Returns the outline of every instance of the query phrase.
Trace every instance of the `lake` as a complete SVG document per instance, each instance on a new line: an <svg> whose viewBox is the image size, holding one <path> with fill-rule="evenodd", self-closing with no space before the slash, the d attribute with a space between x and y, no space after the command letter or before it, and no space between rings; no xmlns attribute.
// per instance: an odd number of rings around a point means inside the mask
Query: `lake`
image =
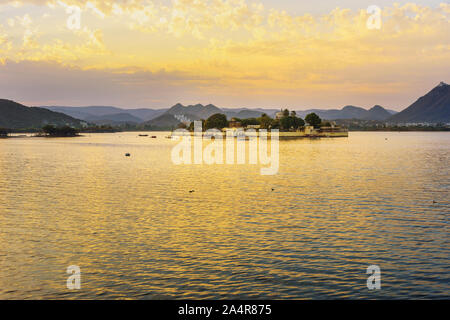
<svg viewBox="0 0 450 320"><path fill-rule="evenodd" d="M261 165L173 165L171 151L177 142L164 138L169 133L159 132L156 140L130 133L90 134L75 138L21 138L0 140L0 299L212 299L227 299L450 298L450 133L430 132L350 132L348 138L279 141L279 169L277 175L265 176L260 174ZM366 268L375 264L381 268L381 290L368 290ZM67 290L67 266L78 265L81 270L81 290Z"/></svg>

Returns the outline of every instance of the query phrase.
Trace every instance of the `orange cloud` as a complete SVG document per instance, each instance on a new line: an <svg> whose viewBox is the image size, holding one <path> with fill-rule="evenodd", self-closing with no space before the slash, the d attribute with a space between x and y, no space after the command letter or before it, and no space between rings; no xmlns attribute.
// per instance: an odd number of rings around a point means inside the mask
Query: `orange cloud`
<svg viewBox="0 0 450 320"><path fill-rule="evenodd" d="M78 0L36 1L20 1L23 10L31 3L49 6L49 18L42 20L31 12L25 15L9 17L8 23L0 29L0 52L2 60L54 62L86 70L108 70L112 68L124 68L131 74L136 70L155 72L164 69L168 72L188 74L192 77L214 78L213 83L181 80L177 85L197 88L209 96L233 97L252 100L257 96L289 103L327 105L353 95L357 103L369 106L374 97L381 96L392 103L404 103L407 94L426 82L428 88L444 78L450 66L450 4L443 3L437 8L410 3L383 8L381 30L369 30L366 25L369 14L363 9L356 11L337 8L324 15L303 14L297 15L241 0L176 0L170 6L146 1L86 1ZM65 24L68 15L65 11L66 5L77 5L83 8L81 30L68 30ZM402 98L392 99L396 94ZM331 93L324 97L324 91Z"/></svg>

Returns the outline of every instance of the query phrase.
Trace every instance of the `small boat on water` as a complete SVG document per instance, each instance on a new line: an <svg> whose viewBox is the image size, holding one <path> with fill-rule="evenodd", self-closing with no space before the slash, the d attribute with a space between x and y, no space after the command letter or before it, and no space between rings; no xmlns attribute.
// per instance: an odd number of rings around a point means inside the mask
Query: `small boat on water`
<svg viewBox="0 0 450 320"><path fill-rule="evenodd" d="M146 134L139 134L140 137L147 137L150 135Z"/></svg>
<svg viewBox="0 0 450 320"><path fill-rule="evenodd" d="M158 137L156 136L152 136L153 137L150 137L154 139Z"/></svg>

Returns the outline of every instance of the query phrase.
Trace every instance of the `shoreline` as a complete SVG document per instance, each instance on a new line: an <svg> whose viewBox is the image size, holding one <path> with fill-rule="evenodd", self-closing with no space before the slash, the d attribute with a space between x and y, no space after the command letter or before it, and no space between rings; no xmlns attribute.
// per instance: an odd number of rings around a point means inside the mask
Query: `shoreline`
<svg viewBox="0 0 450 320"><path fill-rule="evenodd" d="M356 130L354 131L350 130L347 132L351 133L355 132L356 133L360 132L363 133L450 133L450 130ZM85 137L86 134L80 134L73 136L54 136L36 135L33 133L25 133L27 134L0 136L0 140L12 139L29 138L68 138ZM299 136L281 135L282 132L280 132L279 138L287 139L318 138L340 138L344 136L304 136L306 135ZM173 133L168 130L148 131L142 130L140 131L132 131L110 132L89 132L88 134L103 134L107 133L110 134L131 133L148 132ZM268 134L268 139L271 136ZM177 136L183 136L182 134ZM232 136L235 138L237 136ZM193 133L190 135L193 136ZM226 135L223 136L226 138Z"/></svg>

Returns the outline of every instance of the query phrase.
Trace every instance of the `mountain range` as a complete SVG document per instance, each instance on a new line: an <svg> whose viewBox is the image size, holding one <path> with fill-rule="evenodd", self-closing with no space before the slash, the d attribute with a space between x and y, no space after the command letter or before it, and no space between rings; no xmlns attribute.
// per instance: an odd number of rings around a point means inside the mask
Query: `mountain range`
<svg viewBox="0 0 450 320"><path fill-rule="evenodd" d="M222 113L226 115L228 119L234 118L256 118L265 113L272 117L281 109L269 109L259 108L255 109L243 108L220 108L211 104L206 105L198 104L185 106L179 103L168 109L123 109L115 107L105 106L77 107L70 107L52 106L42 107L53 111L60 112L85 121L90 123L118 125L126 123L133 124L142 124L145 126L160 128L165 128L175 126L183 121L191 121L205 119L216 113ZM341 109L324 110L320 109L296 110L297 115L303 118L308 114L314 112L318 114L321 118L329 120L342 119L385 120L397 112L385 109L380 106L376 106L369 110L359 107L351 106L347 106Z"/></svg>
<svg viewBox="0 0 450 320"><path fill-rule="evenodd" d="M210 104L205 106L201 104L191 105L185 106L181 104L176 104L161 115L149 121L144 122L142 125L146 127L157 128L175 127L181 122L189 122L197 120L206 119L215 114L220 113L225 114L228 119L234 118L253 118L260 117L263 113L268 113L269 109L265 112L264 109L253 110L245 108L235 109L222 109ZM280 110L270 110L271 115Z"/></svg>
<svg viewBox="0 0 450 320"><path fill-rule="evenodd" d="M344 119L374 120L384 121L390 117L397 112L392 110L388 110L378 105L377 105L368 110L360 107L352 106L346 106L339 110L339 109L322 110L320 109L312 109L301 111L296 111L298 116L304 118L308 114L313 112L323 119L329 120Z"/></svg>
<svg viewBox="0 0 450 320"><path fill-rule="evenodd" d="M43 106L41 107L53 111L63 113L75 118L91 123L98 124L105 124L118 125L126 123L133 124L141 123L153 119L168 110L166 109L147 109L143 108L137 109L125 109L109 106L98 106L76 107L54 106Z"/></svg>
<svg viewBox="0 0 450 320"><path fill-rule="evenodd" d="M355 106L346 106L341 109L319 109L295 110L297 115L303 118L308 114L313 112L323 119L328 120L345 120L349 119L378 121L392 123L450 123L450 86L442 81L440 84L403 111L399 112L392 110L386 109L379 105L376 105L368 110ZM216 113L224 113L229 119L233 117L240 118L245 118L258 117L265 113L272 117L280 110L274 109L248 109L244 108L234 109L221 109L211 104L204 106L200 104L187 106L177 104L159 116L143 124L150 127L172 127L185 120L190 121L194 120L205 119Z"/></svg>
<svg viewBox="0 0 450 320"><path fill-rule="evenodd" d="M64 106L27 107L10 100L0 100L0 127L13 129L38 128L46 124L80 126L83 122L103 125L107 124L114 125L121 125L125 124L138 125L143 128L160 129L169 129L175 127L181 122L205 119L216 113L224 113L228 119L235 118L256 118L265 113L272 117L282 109L269 109L259 108L255 109L241 108L220 108L211 104L205 105L199 104L185 106L179 103L168 109L125 109L109 106L70 107ZM319 109L295 110L298 116L303 118L308 114L313 112L323 119L328 120L344 120L348 119L365 120L372 120L391 123L450 123L450 85L442 82L403 111L399 112L389 110L377 105L368 110L355 106L346 106L341 109Z"/></svg>

